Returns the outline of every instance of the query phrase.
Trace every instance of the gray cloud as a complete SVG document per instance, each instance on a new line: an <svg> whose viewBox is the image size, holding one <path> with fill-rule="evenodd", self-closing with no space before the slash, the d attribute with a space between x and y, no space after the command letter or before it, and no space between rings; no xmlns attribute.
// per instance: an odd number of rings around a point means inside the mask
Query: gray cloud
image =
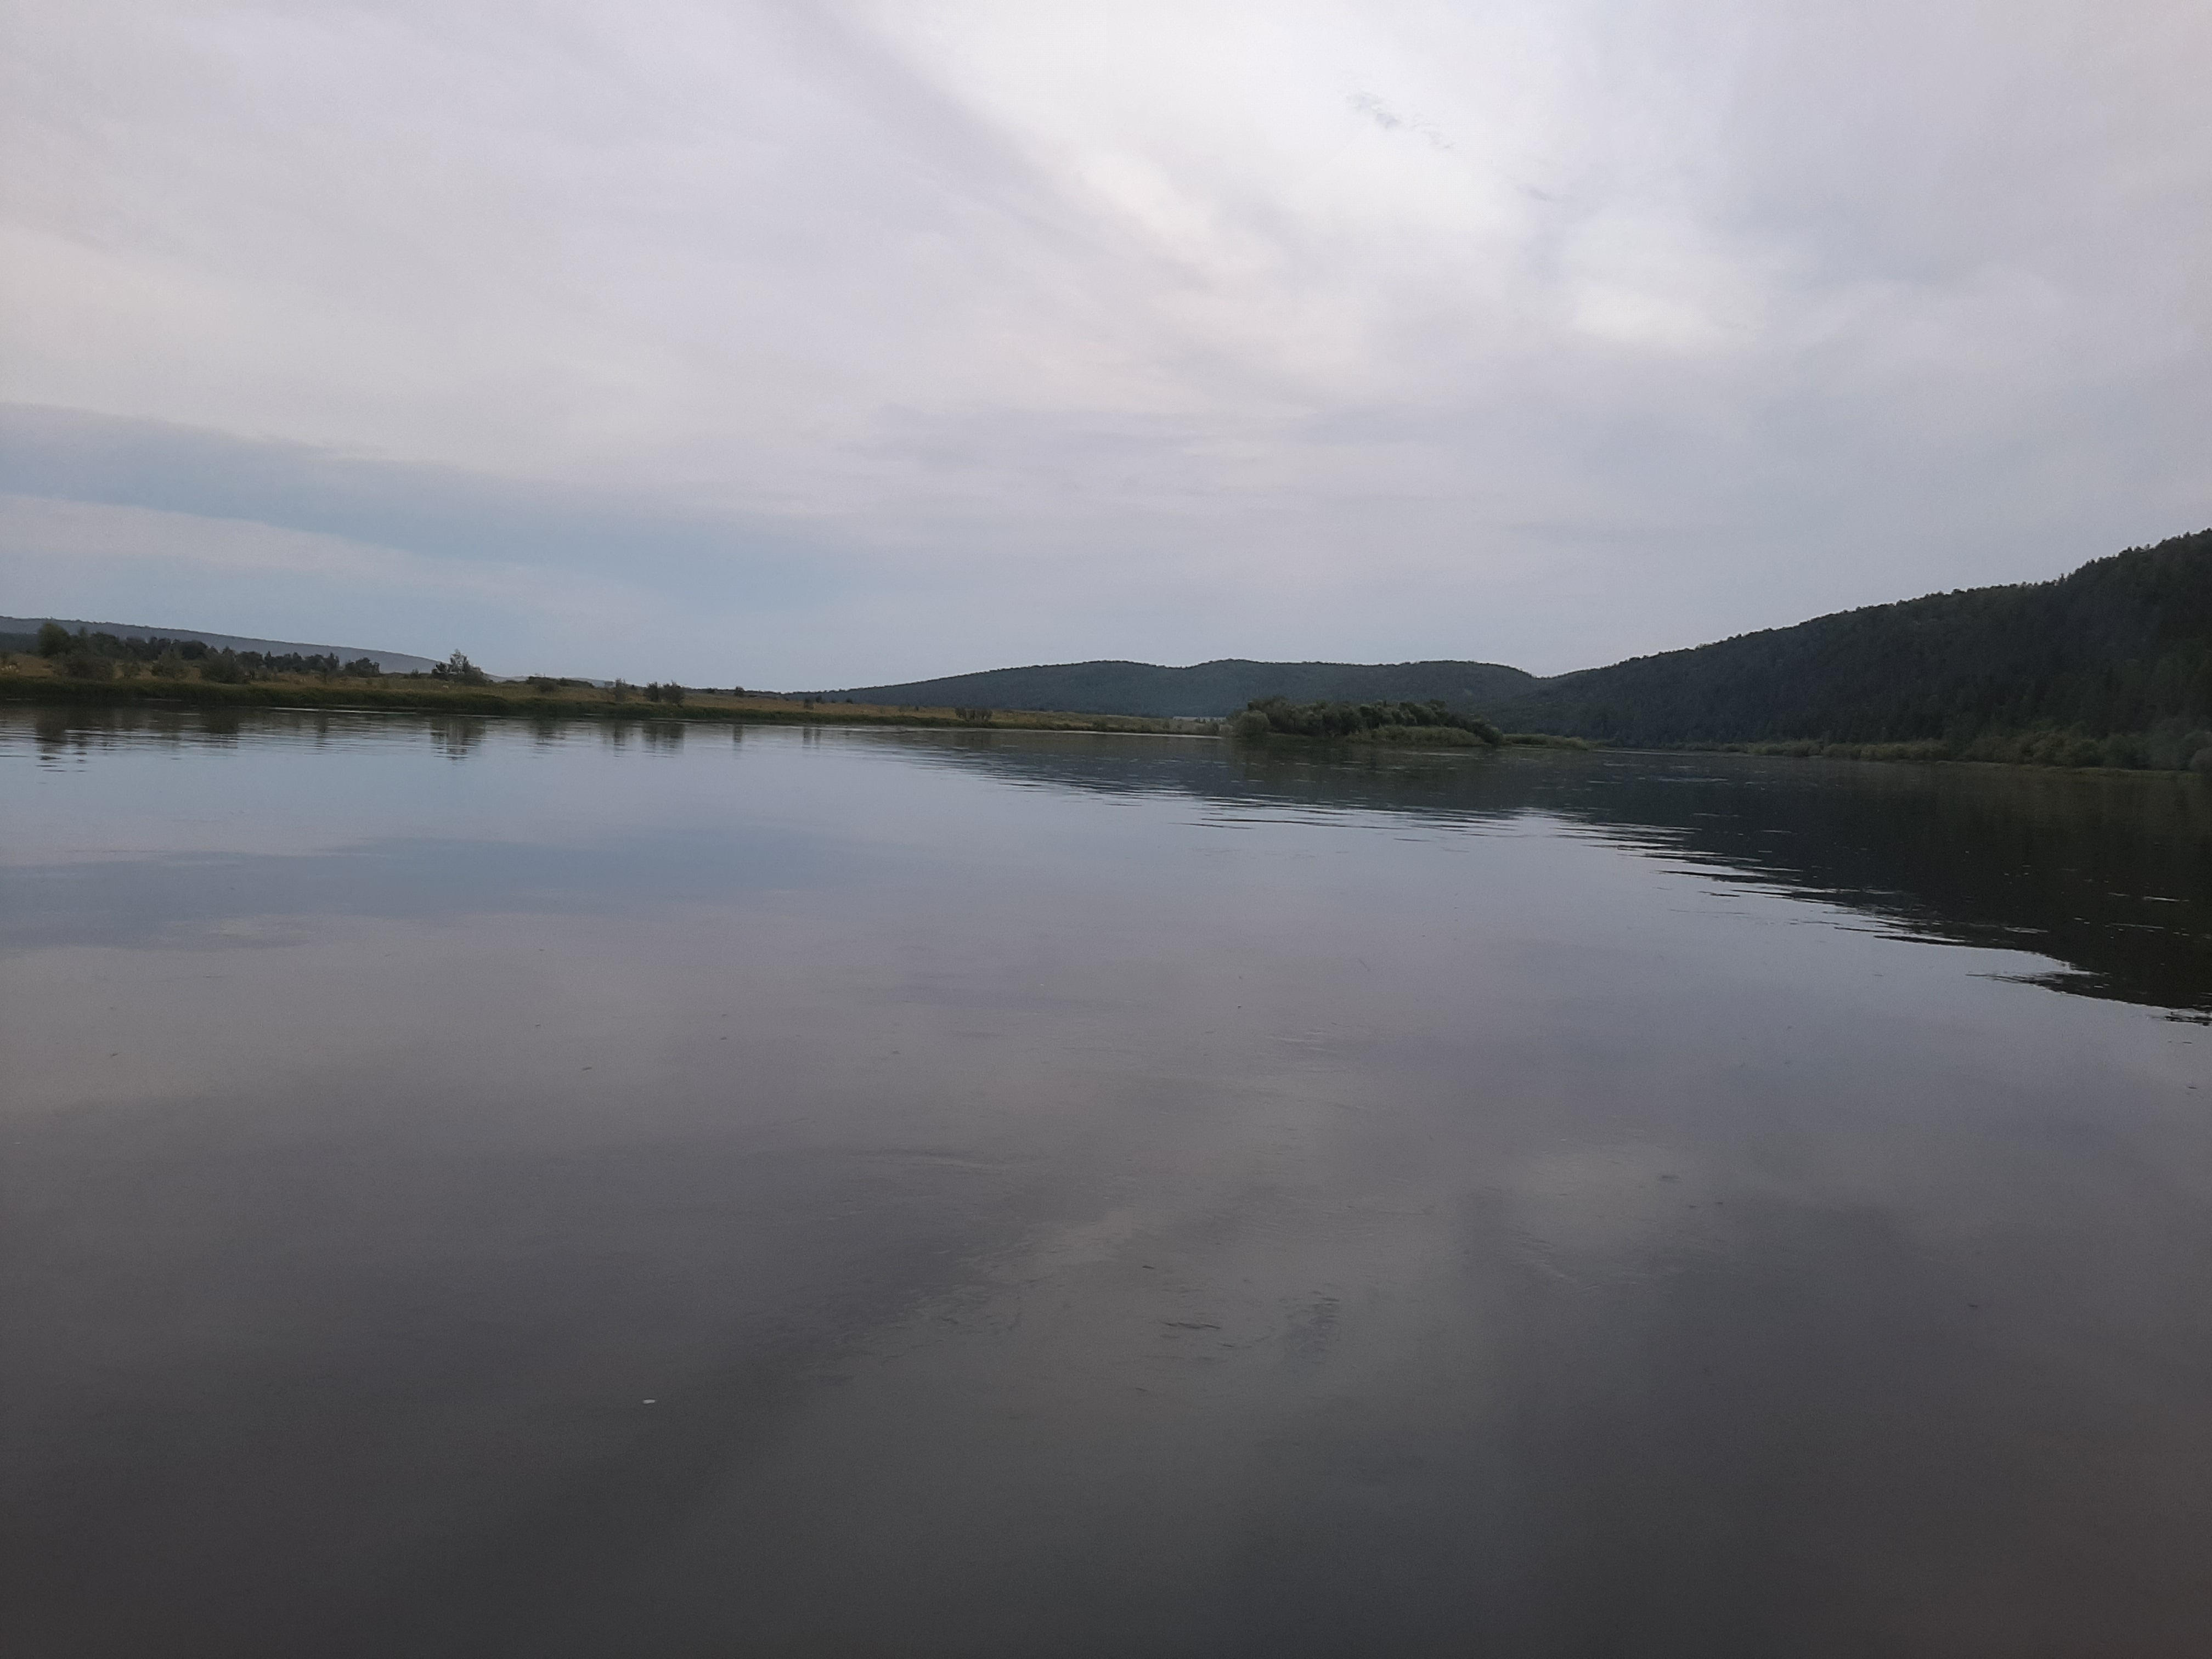
<svg viewBox="0 0 2212 1659"><path fill-rule="evenodd" d="M0 485L29 504L0 520L13 609L93 611L303 635L404 627L395 648L470 647L500 665L829 684L1078 655L1489 656L1550 672L1927 589L2052 574L2094 554L2212 521L2212 127L2200 91L2212 20L2186 4L1735 5L959 4L166 6L13 9L0 255L7 276Z"/></svg>
<svg viewBox="0 0 2212 1659"><path fill-rule="evenodd" d="M526 481L165 423L17 405L0 407L0 491L77 502L119 504L210 519L256 521L460 562L603 570L628 560L714 589L737 583L756 601L783 607L824 602L848 585L802 524L780 520L754 524L670 509L652 497L557 482Z"/></svg>

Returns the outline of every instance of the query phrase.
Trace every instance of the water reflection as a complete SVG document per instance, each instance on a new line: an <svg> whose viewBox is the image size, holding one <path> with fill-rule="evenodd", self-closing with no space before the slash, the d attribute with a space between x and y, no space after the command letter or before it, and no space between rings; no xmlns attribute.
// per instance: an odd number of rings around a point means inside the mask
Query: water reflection
<svg viewBox="0 0 2212 1659"><path fill-rule="evenodd" d="M1219 813L1390 814L1419 823L1464 827L1537 815L1716 877L1846 907L1875 925L1927 939L2049 957L2052 965L2024 975L2052 990L2148 1005L2196 1017L2212 1014L2212 786L2191 776L1901 766L1730 757L1516 752L1502 757L1389 757L1366 760L1237 750L1205 740L984 732L890 733L807 728L771 733L780 740L866 746L1015 787L1123 796L1183 797ZM247 726L265 739L378 745L410 727L404 720L294 712L42 710L28 717L37 751L50 759L149 742L173 750L234 744ZM546 749L578 742L679 754L693 728L679 720L499 722L434 715L412 728L447 759L468 759L493 735Z"/></svg>
<svg viewBox="0 0 2212 1659"><path fill-rule="evenodd" d="M2203 1030L2144 1012L2204 1006L2204 798L2171 782L1607 755L1324 763L1189 741L538 724L180 714L0 716L11 835L0 851L0 1065L10 1083L1 1261L10 1650L86 1655L909 1653L2195 1655L2212 1616L2202 1564L2212 1386L2212 1142Z"/></svg>
<svg viewBox="0 0 2212 1659"><path fill-rule="evenodd" d="M2034 978L2052 989L2198 1012L2212 1010L2212 786L2191 775L2052 772L1993 767L1934 768L1717 756L1513 754L1500 757L1316 761L1285 754L1201 754L1166 747L1133 764L1113 750L978 732L938 746L942 761L1051 787L1098 791L1173 790L1228 808L1381 811L1454 822L1543 813L1655 854L1692 863L1718 876L1837 903L1931 940L2036 952L2063 964Z"/></svg>
<svg viewBox="0 0 2212 1659"><path fill-rule="evenodd" d="M447 758L458 761L468 758L484 740L490 722L480 718L439 715L431 717L426 723L431 742Z"/></svg>

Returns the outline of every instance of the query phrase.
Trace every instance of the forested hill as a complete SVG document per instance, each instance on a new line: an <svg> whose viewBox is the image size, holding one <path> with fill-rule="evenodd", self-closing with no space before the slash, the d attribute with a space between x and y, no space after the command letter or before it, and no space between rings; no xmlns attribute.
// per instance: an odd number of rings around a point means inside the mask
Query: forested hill
<svg viewBox="0 0 2212 1659"><path fill-rule="evenodd" d="M2129 738L2151 738L2160 752L2212 726L2212 530L2099 559L2055 581L1961 591L1823 617L1801 624L1557 677L1484 706L1482 713L1507 729L1553 732L1638 745L1804 739L1855 744L1940 740L1951 753L2050 759L2000 740L2028 734L2081 745L2112 739L2105 763L2164 764L2165 759L2134 756Z"/></svg>
<svg viewBox="0 0 2212 1659"><path fill-rule="evenodd" d="M817 697L900 706L1028 709L1155 716L1220 717L1255 699L1279 695L1292 702L1441 702L1462 709L1481 708L1536 685L1534 677L1510 666L1470 661L1436 661L1383 665L1265 662L1231 659L1176 668L1129 661L1098 661L1003 669L916 682L854 688L812 694Z"/></svg>

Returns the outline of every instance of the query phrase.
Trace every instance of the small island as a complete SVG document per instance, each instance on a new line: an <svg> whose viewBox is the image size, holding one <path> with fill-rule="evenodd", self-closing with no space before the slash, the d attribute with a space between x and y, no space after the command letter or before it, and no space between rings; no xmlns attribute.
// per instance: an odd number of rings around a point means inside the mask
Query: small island
<svg viewBox="0 0 2212 1659"><path fill-rule="evenodd" d="M1498 748L1506 741L1504 734L1480 716L1452 708L1442 702L1316 702L1295 705L1279 696L1255 699L1231 721L1231 735L1243 743L1263 742L1273 738L1430 748Z"/></svg>

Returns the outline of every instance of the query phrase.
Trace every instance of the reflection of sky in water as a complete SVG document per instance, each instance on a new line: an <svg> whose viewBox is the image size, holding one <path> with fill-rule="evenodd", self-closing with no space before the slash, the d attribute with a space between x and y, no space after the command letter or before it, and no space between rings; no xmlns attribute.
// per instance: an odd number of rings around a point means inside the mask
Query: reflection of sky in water
<svg viewBox="0 0 2212 1659"><path fill-rule="evenodd" d="M1599 755L1333 766L1193 743L702 728L617 747L601 728L266 719L210 740L193 718L30 726L0 718L11 789L0 1001L11 1105L0 1301L16 1310L10 1458L40 1521L10 1553L33 1565L30 1637L117 1653L159 1627L183 1650L544 1654L911 1651L913 1632L956 1632L961 1652L1959 1652L2183 1653L2211 1611L2201 1570L2212 1329L2197 1282L2212 1240L2204 1031L2156 1017L2201 997L2202 805L2164 783ZM2011 982L2058 964L2094 981L2093 999ZM2143 908L2174 910L2166 944L2130 929Z"/></svg>

